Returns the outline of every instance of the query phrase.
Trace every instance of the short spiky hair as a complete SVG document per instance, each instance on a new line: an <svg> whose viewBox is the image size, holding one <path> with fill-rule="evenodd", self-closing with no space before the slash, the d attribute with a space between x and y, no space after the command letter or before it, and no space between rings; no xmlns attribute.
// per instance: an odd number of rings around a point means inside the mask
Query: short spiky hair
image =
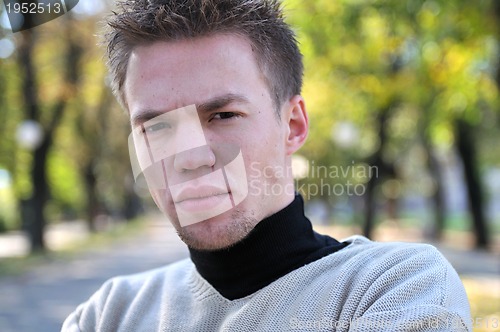
<svg viewBox="0 0 500 332"><path fill-rule="evenodd" d="M302 57L298 47L295 35L288 24L284 22L283 12L279 0L124 0L118 4L119 11L112 14L108 21L110 29L106 36L108 63L113 91L121 104L127 106L123 90L130 55L135 47L159 41L174 41L213 35L219 33L236 34L247 38L256 49L256 61L266 80L277 110L283 101L301 92L303 70Z"/></svg>

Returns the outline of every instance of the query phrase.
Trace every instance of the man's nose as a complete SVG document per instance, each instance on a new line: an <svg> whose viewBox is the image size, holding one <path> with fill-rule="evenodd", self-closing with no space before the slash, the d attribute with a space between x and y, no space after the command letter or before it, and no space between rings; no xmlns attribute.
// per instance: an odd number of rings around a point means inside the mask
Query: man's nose
<svg viewBox="0 0 500 332"><path fill-rule="evenodd" d="M174 167L175 171L180 172L196 170L196 169L206 167L210 168L215 165L216 161L216 157L210 146L206 145L200 147L180 152L174 155Z"/></svg>

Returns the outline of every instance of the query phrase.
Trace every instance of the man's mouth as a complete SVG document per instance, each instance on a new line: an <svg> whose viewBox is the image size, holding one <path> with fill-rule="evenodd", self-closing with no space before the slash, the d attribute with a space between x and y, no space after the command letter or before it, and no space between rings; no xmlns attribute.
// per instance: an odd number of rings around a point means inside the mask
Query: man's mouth
<svg viewBox="0 0 500 332"><path fill-rule="evenodd" d="M209 198L215 196L224 195L229 193L226 191L228 190L212 186L200 186L198 187L188 187L181 190L174 198L174 203L179 203L188 200L195 200Z"/></svg>
<svg viewBox="0 0 500 332"><path fill-rule="evenodd" d="M202 186L198 187L189 187L182 190L176 195L173 200L176 207L188 212L194 213L206 211L215 207L222 203L226 200L230 200L230 193L225 189L209 186Z"/></svg>

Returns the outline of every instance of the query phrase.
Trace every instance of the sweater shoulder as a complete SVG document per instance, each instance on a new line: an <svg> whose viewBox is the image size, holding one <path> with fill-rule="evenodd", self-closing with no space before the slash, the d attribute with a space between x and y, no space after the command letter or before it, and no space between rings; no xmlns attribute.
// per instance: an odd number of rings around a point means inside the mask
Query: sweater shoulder
<svg viewBox="0 0 500 332"><path fill-rule="evenodd" d="M329 259L330 268L335 267L339 268L343 271L350 271L349 277L340 277L341 283L334 286L345 290L347 299L354 294L359 300L356 305L356 309L361 316L370 315L377 317L383 313L398 313L409 318L420 313L412 312L418 308L432 312L438 316L446 313L448 320L459 321L465 329L469 328L470 309L464 287L457 273L445 257L441 254L437 248L429 244L398 242L375 242L361 236L353 236L344 240L350 244L339 252L336 258L334 253Z"/></svg>
<svg viewBox="0 0 500 332"><path fill-rule="evenodd" d="M355 235L341 240L349 244L342 253L346 256L355 256L359 259L365 259L379 263L388 260L387 263L400 264L406 262L416 263L413 260L417 257L423 260L429 260L435 263L434 267L438 266L442 268L446 267L450 264L437 248L429 244L405 242L377 242L360 235Z"/></svg>
<svg viewBox="0 0 500 332"><path fill-rule="evenodd" d="M159 297L163 290L170 287L168 285L176 284L179 289L184 285L187 287L187 281L191 272L194 267L192 263L188 258L180 261L158 268L134 274L114 277L105 282L93 297L97 297L101 303L104 303L106 307L113 307L118 304L129 303L138 303L138 301L149 301L160 302Z"/></svg>
<svg viewBox="0 0 500 332"><path fill-rule="evenodd" d="M159 312L162 301L162 296L165 296L165 291L170 285L175 284L178 291L182 292L182 284L187 288L189 276L194 268L192 263L189 259L185 259L159 268L135 274L114 277L108 280L85 302L80 305L64 322L63 331L78 329L83 331L92 330L102 330L103 325L117 327L127 321L122 318L134 313L143 312L145 316Z"/></svg>
<svg viewBox="0 0 500 332"><path fill-rule="evenodd" d="M373 282L377 279L399 283L406 281L410 283L426 280L433 280L436 282L434 287L437 291L439 286L443 293L456 286L462 287L460 280L457 273L448 261L440 252L437 248L429 244L401 242L379 242L373 241L361 236L354 236L344 240L350 243L347 247L341 250L342 254L336 260L333 256L332 259L351 271L360 271L354 275L361 280Z"/></svg>
<svg viewBox="0 0 500 332"><path fill-rule="evenodd" d="M159 282L163 282L167 279L178 279L186 275L193 265L189 259L184 259L177 262L161 267L129 275L116 276L108 280L102 287L129 287L132 289L136 289L144 287L145 285L149 286Z"/></svg>

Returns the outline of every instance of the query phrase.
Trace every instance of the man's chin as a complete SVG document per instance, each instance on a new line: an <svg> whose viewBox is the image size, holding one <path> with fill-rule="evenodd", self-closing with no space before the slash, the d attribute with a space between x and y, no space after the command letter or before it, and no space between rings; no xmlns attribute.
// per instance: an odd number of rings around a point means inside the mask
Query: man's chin
<svg viewBox="0 0 500 332"><path fill-rule="evenodd" d="M180 239L193 249L202 250L217 250L229 248L244 239L256 225L257 221L244 215L241 211L229 211L214 217L183 227L182 228L177 219L175 224Z"/></svg>

